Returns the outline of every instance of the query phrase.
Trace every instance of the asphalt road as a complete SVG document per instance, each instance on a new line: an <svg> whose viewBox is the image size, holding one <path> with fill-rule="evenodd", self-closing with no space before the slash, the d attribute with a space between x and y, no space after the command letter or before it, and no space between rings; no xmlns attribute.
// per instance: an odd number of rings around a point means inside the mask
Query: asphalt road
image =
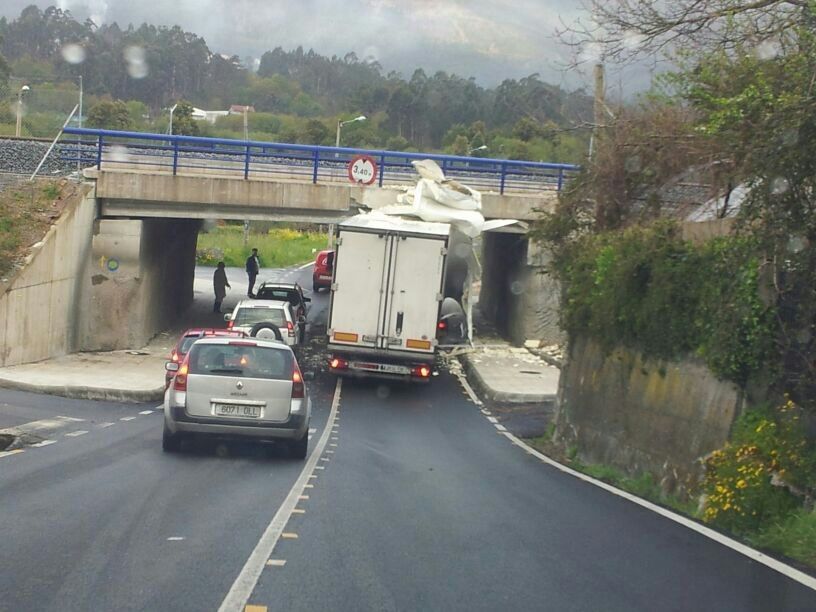
<svg viewBox="0 0 816 612"><path fill-rule="evenodd" d="M307 493L284 528L291 537L279 540L271 557L282 564L264 567L247 603L275 610L816 610L815 592L688 529L550 467L510 443L465 396L457 379L443 372L427 389L348 382L343 386L337 430L325 450ZM51 424L40 430L48 444L0 457L0 610L217 610L305 465L262 445L199 443L174 456L160 452L161 414L151 406L75 401L0 390L0 414ZM333 378L322 372L310 385L314 408L312 449L325 428L335 387ZM314 305L325 308L326 295L321 293Z"/></svg>

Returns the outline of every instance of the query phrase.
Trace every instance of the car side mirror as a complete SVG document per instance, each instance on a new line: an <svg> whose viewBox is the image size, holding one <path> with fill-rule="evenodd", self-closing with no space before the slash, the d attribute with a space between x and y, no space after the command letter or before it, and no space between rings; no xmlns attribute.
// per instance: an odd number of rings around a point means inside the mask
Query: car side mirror
<svg viewBox="0 0 816 612"><path fill-rule="evenodd" d="M311 381L315 379L315 373L312 371L308 371L303 374L303 379L306 381Z"/></svg>
<svg viewBox="0 0 816 612"><path fill-rule="evenodd" d="M169 361L165 363L165 370L169 372L176 372L178 371L180 366L177 362Z"/></svg>
<svg viewBox="0 0 816 612"><path fill-rule="evenodd" d="M224 315L224 321L229 321L233 318L232 317L231 313L228 313Z"/></svg>

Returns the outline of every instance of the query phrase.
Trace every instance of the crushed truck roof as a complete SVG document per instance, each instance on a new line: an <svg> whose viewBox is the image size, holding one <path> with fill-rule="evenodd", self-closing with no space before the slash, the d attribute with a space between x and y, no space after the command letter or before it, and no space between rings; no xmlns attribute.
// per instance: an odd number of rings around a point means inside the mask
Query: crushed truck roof
<svg viewBox="0 0 816 612"><path fill-rule="evenodd" d="M450 235L450 225L445 223L436 223L377 214L359 214L344 221L339 224L340 228L351 229L357 228L367 230L400 231L418 234L427 234L445 236Z"/></svg>

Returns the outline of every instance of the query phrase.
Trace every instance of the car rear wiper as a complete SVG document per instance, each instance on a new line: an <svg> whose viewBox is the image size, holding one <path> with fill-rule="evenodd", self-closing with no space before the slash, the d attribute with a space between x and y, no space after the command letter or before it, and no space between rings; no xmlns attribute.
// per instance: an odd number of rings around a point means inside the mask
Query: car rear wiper
<svg viewBox="0 0 816 612"><path fill-rule="evenodd" d="M241 374L243 373L243 369L233 368L232 369L226 368L222 368L220 369L213 369L208 371L211 373L226 373Z"/></svg>

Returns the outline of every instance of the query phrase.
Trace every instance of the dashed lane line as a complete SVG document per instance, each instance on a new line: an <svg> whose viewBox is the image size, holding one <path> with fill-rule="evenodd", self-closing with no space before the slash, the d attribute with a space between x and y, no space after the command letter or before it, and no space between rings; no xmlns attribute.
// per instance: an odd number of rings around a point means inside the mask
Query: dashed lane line
<svg viewBox="0 0 816 612"><path fill-rule="evenodd" d="M330 413L324 430L301 472L286 498L267 527L220 606L218 612L239 612L250 609L247 603L272 552L299 501L307 497L303 492L310 476L313 472L330 436L331 426L337 413L342 389L342 378L338 378L336 385Z"/></svg>
<svg viewBox="0 0 816 612"><path fill-rule="evenodd" d="M57 440L49 439L48 439L31 445L32 448L40 448L51 445L57 443Z"/></svg>
<svg viewBox="0 0 816 612"><path fill-rule="evenodd" d="M577 471L550 458L511 433L507 430L498 432L524 451L556 469L640 506L714 541L752 560L762 564L811 589L816 590L816 577L811 576L791 566L724 535L699 523L639 497ZM472 388L463 374L455 374L475 405L481 407L482 403L476 396Z"/></svg>
<svg viewBox="0 0 816 612"><path fill-rule="evenodd" d="M150 409L152 410L148 410L140 411L139 413L140 415L144 415L153 414L154 412L154 410Z"/></svg>
<svg viewBox="0 0 816 612"><path fill-rule="evenodd" d="M65 434L66 437L77 437L89 433L89 431L87 430L75 430L77 431L70 432Z"/></svg>
<svg viewBox="0 0 816 612"><path fill-rule="evenodd" d="M129 417L124 417L120 418L120 421L130 421L135 419L137 417L135 416L127 416Z"/></svg>
<svg viewBox="0 0 816 612"><path fill-rule="evenodd" d="M97 427L101 429L107 428L112 426L116 424L113 422L104 422L98 424Z"/></svg>
<svg viewBox="0 0 816 612"><path fill-rule="evenodd" d="M19 454L24 452L24 449L17 449L10 451L6 451L0 452L0 458L14 455Z"/></svg>

